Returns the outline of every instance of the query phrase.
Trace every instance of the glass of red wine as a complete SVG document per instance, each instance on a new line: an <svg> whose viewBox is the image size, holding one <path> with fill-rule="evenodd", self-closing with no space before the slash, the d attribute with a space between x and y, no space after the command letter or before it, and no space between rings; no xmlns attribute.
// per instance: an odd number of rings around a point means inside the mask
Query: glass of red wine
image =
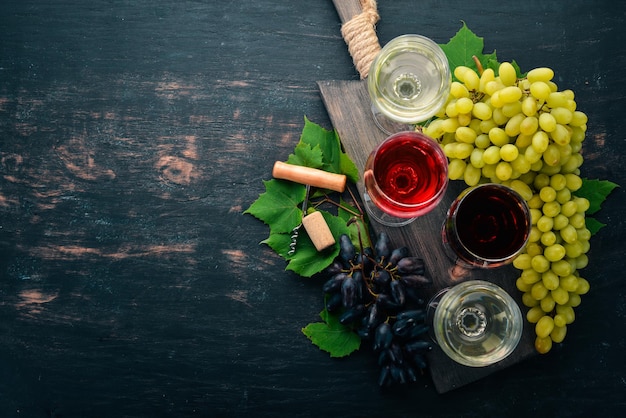
<svg viewBox="0 0 626 418"><path fill-rule="evenodd" d="M374 149L369 156L364 169L364 205L370 218L386 226L403 226L434 209L443 197L448 185L448 164L447 159L440 145L433 139L418 131L405 131L391 135Z"/></svg>
<svg viewBox="0 0 626 418"><path fill-rule="evenodd" d="M472 187L467 189L456 198L449 208L442 230L443 243L447 253L458 265L468 268L495 268L511 262L523 249L528 241L531 228L530 210L525 200L511 188L502 184L488 183Z"/></svg>

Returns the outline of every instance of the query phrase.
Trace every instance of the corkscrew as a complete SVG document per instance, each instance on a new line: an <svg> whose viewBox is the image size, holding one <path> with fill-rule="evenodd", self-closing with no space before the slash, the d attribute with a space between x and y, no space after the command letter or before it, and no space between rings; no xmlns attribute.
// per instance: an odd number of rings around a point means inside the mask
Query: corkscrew
<svg viewBox="0 0 626 418"><path fill-rule="evenodd" d="M299 231L304 223L302 222L291 230L291 234L290 250L288 251L288 255L293 255L296 251L297 239L299 235ZM303 215L303 221L306 214L308 207L308 202L310 194L310 184L305 184L306 188L305 197L302 206L301 210Z"/></svg>
<svg viewBox="0 0 626 418"><path fill-rule="evenodd" d="M335 244L335 240L321 212L317 211L307 214L308 204L311 186L342 192L345 190L347 179L345 175L332 173L317 169L289 164L277 161L273 168L273 177L292 181L306 185L306 191L304 201L302 205L302 220L300 224L291 230L291 234L288 255L291 256L296 252L297 241L301 227L304 227L315 247L317 251L321 251Z"/></svg>

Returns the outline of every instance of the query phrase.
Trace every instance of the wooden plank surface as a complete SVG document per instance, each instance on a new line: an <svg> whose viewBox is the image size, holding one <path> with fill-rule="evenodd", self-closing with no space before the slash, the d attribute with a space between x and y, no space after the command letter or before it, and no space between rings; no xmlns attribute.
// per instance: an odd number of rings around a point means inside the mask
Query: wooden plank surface
<svg viewBox="0 0 626 418"><path fill-rule="evenodd" d="M453 285L461 280L486 280L501 286L521 304L521 296L515 285L515 281L519 274L511 265L491 270L473 269L460 280L453 272L453 264L444 252L441 241L441 228L449 205L465 186L462 182L452 181L441 204L431 212L406 226L400 228L383 226L372 220L372 229L376 232L385 231L390 237L395 246L405 245L411 249L411 253L424 258L428 271L433 279L433 286L426 294L430 297L439 290ZM354 161L362 174L366 159L375 146L385 139L386 135L378 129L372 118L366 81L319 81L318 85L329 115L346 151ZM450 359L438 347L429 355L429 366L433 382L438 392L442 393L465 385L534 355L534 332L528 323L524 320L524 332L519 345L511 355L499 363L485 368L476 368L460 365ZM362 181L357 184L361 198L363 195L363 185Z"/></svg>

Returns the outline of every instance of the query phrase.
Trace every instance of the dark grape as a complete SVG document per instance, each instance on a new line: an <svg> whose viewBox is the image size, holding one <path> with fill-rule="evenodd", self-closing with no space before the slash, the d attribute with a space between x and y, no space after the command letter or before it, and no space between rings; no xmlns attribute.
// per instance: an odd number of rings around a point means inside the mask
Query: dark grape
<svg viewBox="0 0 626 418"><path fill-rule="evenodd" d="M418 257L404 257L397 262L397 267L398 273L403 274L424 274L425 268L424 260Z"/></svg>
<svg viewBox="0 0 626 418"><path fill-rule="evenodd" d="M396 318L398 320L407 319L411 319L417 322L418 321L422 321L425 317L427 312L423 309L416 309L414 310L410 310L404 311L398 314Z"/></svg>
<svg viewBox="0 0 626 418"><path fill-rule="evenodd" d="M405 301L405 291L404 286L402 282L398 280L393 280L390 284L390 293L393 300L396 304L400 306L404 305Z"/></svg>
<svg viewBox="0 0 626 418"><path fill-rule="evenodd" d="M433 349L432 343L428 341L424 340L414 340L416 341L411 341L405 344L404 349L406 353L413 354L417 354L415 353L423 354Z"/></svg>
<svg viewBox="0 0 626 418"><path fill-rule="evenodd" d="M339 273L334 275L331 279L327 280L322 287L323 292L328 293L333 293L339 291L343 282L348 276L344 273Z"/></svg>
<svg viewBox="0 0 626 418"><path fill-rule="evenodd" d="M433 280L422 275L414 274L408 274L400 276L400 281L402 281L406 287L419 288L423 288L431 285Z"/></svg>
<svg viewBox="0 0 626 418"><path fill-rule="evenodd" d="M391 274L386 270L378 270L373 273L372 281L379 286L380 289L385 289L389 284L391 280Z"/></svg>
<svg viewBox="0 0 626 418"><path fill-rule="evenodd" d="M397 248L392 251L388 261L392 267L396 265L400 259L407 257L409 253L409 249L406 247L400 247L398 248Z"/></svg>
<svg viewBox="0 0 626 418"><path fill-rule="evenodd" d="M379 262L389 259L391 253L390 242L389 238L387 234L383 232L381 232L378 237L377 242L376 240L374 251L376 256L376 260Z"/></svg>
<svg viewBox="0 0 626 418"><path fill-rule="evenodd" d="M393 337L392 329L390 323L384 322L377 326L374 336L374 340L373 347L374 351L385 350L389 347L392 341Z"/></svg>
<svg viewBox="0 0 626 418"><path fill-rule="evenodd" d="M349 308L353 307L357 299L357 282L353 276L349 276L342 282L341 289L341 293L343 305L344 307Z"/></svg>
<svg viewBox="0 0 626 418"><path fill-rule="evenodd" d="M325 294L327 311L337 316L340 323L352 330L364 341L369 341L374 352L378 354L378 363L380 370L378 382L381 387L417 381L420 370L426 368L426 353L433 348L432 343L426 340L429 327L424 321L426 313L422 290L433 282L426 275L424 259L410 256L408 247L398 247L392 250L390 239L386 233L382 232L378 236L373 249L369 247L356 249L348 235L344 234L340 237L340 254L324 272L331 277L322 286Z"/></svg>
<svg viewBox="0 0 626 418"><path fill-rule="evenodd" d="M367 308L363 305L357 305L352 308L345 311L339 318L339 322L344 325L350 324L364 317L367 313Z"/></svg>
<svg viewBox="0 0 626 418"><path fill-rule="evenodd" d="M355 259L356 251L354 245L347 234L342 234L340 237L340 250L339 255L344 265L349 265Z"/></svg>
<svg viewBox="0 0 626 418"><path fill-rule="evenodd" d="M326 310L331 313L332 313L338 310L342 305L342 297L341 293L337 292L337 293L332 294L327 298L326 303Z"/></svg>

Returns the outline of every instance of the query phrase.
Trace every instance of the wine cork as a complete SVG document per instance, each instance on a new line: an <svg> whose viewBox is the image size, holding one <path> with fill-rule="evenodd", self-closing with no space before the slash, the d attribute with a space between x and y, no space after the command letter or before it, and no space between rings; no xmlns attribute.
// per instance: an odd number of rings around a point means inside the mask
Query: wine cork
<svg viewBox="0 0 626 418"><path fill-rule="evenodd" d="M347 179L345 175L332 173L318 169L286 163L280 161L276 161L273 168L273 175L275 178L288 180L303 184L307 184L316 187L333 190L333 191L342 192L345 190Z"/></svg>
<svg viewBox="0 0 626 418"><path fill-rule="evenodd" d="M335 240L321 212L317 211L306 216L302 219L302 223L308 235L318 252L330 247L335 244Z"/></svg>

